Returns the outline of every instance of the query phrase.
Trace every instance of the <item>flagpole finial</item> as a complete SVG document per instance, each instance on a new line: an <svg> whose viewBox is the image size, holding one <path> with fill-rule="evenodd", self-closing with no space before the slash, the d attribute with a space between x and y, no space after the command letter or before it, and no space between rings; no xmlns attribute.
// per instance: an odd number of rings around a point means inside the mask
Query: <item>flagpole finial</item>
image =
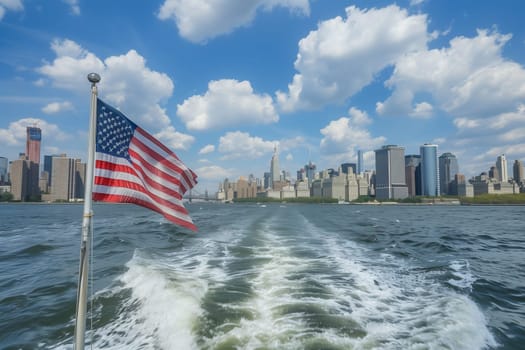
<svg viewBox="0 0 525 350"><path fill-rule="evenodd" d="M88 80L93 84L100 82L101 78L99 74L95 73L89 73L87 76Z"/></svg>

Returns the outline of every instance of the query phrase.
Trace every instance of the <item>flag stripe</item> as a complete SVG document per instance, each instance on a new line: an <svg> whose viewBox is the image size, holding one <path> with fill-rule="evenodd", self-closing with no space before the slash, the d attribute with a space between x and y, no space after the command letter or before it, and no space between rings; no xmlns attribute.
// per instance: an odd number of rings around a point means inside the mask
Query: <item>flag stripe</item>
<svg viewBox="0 0 525 350"><path fill-rule="evenodd" d="M136 204L162 214L166 219L179 225L195 231L197 230L197 227L192 223L191 218L187 219L182 219L178 217L168 214L149 202L141 199L136 198L130 199L132 198L124 195L116 194L108 194L96 193L92 196L94 200L109 202L118 203L131 203Z"/></svg>
<svg viewBox="0 0 525 350"><path fill-rule="evenodd" d="M176 155L152 136L129 120L119 111L99 100L97 100L97 145L93 199L103 201L133 203L150 209L162 214L167 219L186 228L197 230L182 202L183 194L188 190L195 186L197 177L193 171L184 165Z"/></svg>

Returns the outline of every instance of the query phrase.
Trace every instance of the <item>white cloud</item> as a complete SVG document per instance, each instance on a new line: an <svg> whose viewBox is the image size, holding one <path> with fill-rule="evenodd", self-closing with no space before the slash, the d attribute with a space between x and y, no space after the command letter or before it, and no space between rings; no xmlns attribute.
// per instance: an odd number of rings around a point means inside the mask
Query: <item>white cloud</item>
<svg viewBox="0 0 525 350"><path fill-rule="evenodd" d="M78 3L78 0L63 0L63 2L69 5L71 10L71 13L75 15L80 15L80 7Z"/></svg>
<svg viewBox="0 0 525 350"><path fill-rule="evenodd" d="M211 165L209 166L205 166L195 169L195 173L198 174L200 180L201 179L208 180L223 181L224 179L232 176L232 172L219 166L215 165Z"/></svg>
<svg viewBox="0 0 525 350"><path fill-rule="evenodd" d="M177 114L190 130L195 130L218 129L230 126L236 126L242 124L267 124L277 122L279 117L274 108L272 99L268 94L261 95L255 94L249 81L240 81L229 79L224 80L212 81L208 84L208 91L203 95L195 95L189 98L177 106Z"/></svg>
<svg viewBox="0 0 525 350"><path fill-rule="evenodd" d="M7 129L0 129L0 145L9 147L12 146L19 146L24 145L27 137L26 130L27 126L38 126L42 131L42 135L53 135L53 140L57 141L61 140L65 140L69 137L65 133L61 131L57 125L49 123L41 119L35 118L24 118L17 121L11 122Z"/></svg>
<svg viewBox="0 0 525 350"><path fill-rule="evenodd" d="M199 154L206 154L211 153L215 151L215 146L210 144L205 146L199 151Z"/></svg>
<svg viewBox="0 0 525 350"><path fill-rule="evenodd" d="M146 60L133 49L120 56L110 56L103 60L89 52L73 41L67 39L63 40L56 40L52 42L51 47L57 57L50 63L46 63L37 71L52 81L53 86L83 93L89 92L89 84L86 78L90 72L97 72L102 76L99 85L99 95L107 102L122 110L126 114L140 125L156 130L160 130L170 125L170 120L164 108L160 107L161 102L171 96L174 88L172 80L165 74L154 71L146 66Z"/></svg>
<svg viewBox="0 0 525 350"><path fill-rule="evenodd" d="M420 5L426 1L424 0L410 0L410 6L415 6Z"/></svg>
<svg viewBox="0 0 525 350"><path fill-rule="evenodd" d="M249 25L254 18L258 9L261 8L269 11L273 8L278 6L288 8L292 11L309 15L310 9L308 0L242 0L238 1L224 0L165 0L159 10L158 18L162 20L171 20L175 21L181 37L193 42L202 42L220 35L227 34L240 27Z"/></svg>
<svg viewBox="0 0 525 350"><path fill-rule="evenodd" d="M65 102L54 102L50 103L42 108L42 111L47 114L54 114L59 113L65 111L73 110L73 106L71 102L67 101L63 101Z"/></svg>
<svg viewBox="0 0 525 350"><path fill-rule="evenodd" d="M195 140L193 136L181 133L175 130L174 126L169 126L154 135L158 139L169 148L174 149L178 149L187 150Z"/></svg>
<svg viewBox="0 0 525 350"><path fill-rule="evenodd" d="M371 123L367 113L352 107L349 111L349 117L342 117L336 120L331 121L327 126L320 130L321 134L324 136L320 143L321 150L324 154L331 155L328 158L334 163L348 161L356 158L358 148L368 150L377 148L384 144L386 140L384 136L376 137L372 137L369 131L362 126Z"/></svg>
<svg viewBox="0 0 525 350"><path fill-rule="evenodd" d="M253 159L258 158L264 155L271 154L273 151L275 146L280 143L277 141L266 141L259 137L254 137L247 133L239 131L225 133L225 135L220 137L218 151L225 155L221 158L225 160L236 159Z"/></svg>
<svg viewBox="0 0 525 350"><path fill-rule="evenodd" d="M0 21L2 20L7 10L8 11L20 11L24 9L23 4L21 0L0 0Z"/></svg>
<svg viewBox="0 0 525 350"><path fill-rule="evenodd" d="M293 111L299 109L316 108L329 103L339 103L358 92L373 81L375 75L388 66L392 65L404 55L425 49L431 37L427 32L427 16L422 14L409 15L407 11L394 5L379 9L362 10L354 6L346 7L346 18L337 17L319 23L317 30L311 32L299 42L299 51L295 64L297 73L288 87L288 92L276 92L279 104L283 111Z"/></svg>
<svg viewBox="0 0 525 350"><path fill-rule="evenodd" d="M433 112L427 105L415 104L415 96L421 93L430 94L434 101L434 105L450 114L467 118L487 117L514 108L525 100L525 69L520 65L502 58L502 48L511 39L511 35L502 35L495 31L479 30L475 38L457 37L451 40L449 47L408 53L397 61L392 77L385 84L393 90L392 95L385 101L377 104L377 112L381 114L394 115L420 114L422 110L428 115Z"/></svg>

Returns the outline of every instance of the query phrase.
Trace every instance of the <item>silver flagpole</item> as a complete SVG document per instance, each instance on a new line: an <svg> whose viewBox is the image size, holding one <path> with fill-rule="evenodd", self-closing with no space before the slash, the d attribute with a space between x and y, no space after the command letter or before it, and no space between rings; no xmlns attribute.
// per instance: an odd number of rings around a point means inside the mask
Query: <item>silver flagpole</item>
<svg viewBox="0 0 525 350"><path fill-rule="evenodd" d="M92 231L92 218L93 214L92 207L92 192L94 173L95 151L96 106L97 102L97 84L101 79L99 75L95 73L90 73L87 77L91 84L91 107L88 148L88 158L86 170L86 178L84 204L81 242L80 251L79 281L78 285L76 315L75 334L75 350L83 350L85 343L86 315L87 303L88 283L90 242Z"/></svg>

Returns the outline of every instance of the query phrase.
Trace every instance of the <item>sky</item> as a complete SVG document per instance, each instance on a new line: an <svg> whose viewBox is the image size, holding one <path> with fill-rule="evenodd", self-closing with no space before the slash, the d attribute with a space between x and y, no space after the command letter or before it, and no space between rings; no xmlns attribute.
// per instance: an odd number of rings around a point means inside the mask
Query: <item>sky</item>
<svg viewBox="0 0 525 350"><path fill-rule="evenodd" d="M42 155L63 154L86 161L91 91L86 75L94 71L102 77L98 87L99 97L119 110L174 151L199 177L197 192L214 192L225 178L235 181L241 176L262 178L269 169L274 148L278 149L281 168L293 176L311 160L319 169L336 168L343 162L357 162L357 151L363 149L366 169L375 169L374 150L389 143L405 147L405 154L419 154L420 144L437 143L439 153L452 152L458 159L460 171L469 178L493 167L498 155L505 154L510 168L515 159L525 160L525 27L522 23L525 1L412 0L384 1L306 0L162 0L152 1L52 0L0 0L0 155L14 161L25 148L25 127L36 125L42 129Z"/></svg>

